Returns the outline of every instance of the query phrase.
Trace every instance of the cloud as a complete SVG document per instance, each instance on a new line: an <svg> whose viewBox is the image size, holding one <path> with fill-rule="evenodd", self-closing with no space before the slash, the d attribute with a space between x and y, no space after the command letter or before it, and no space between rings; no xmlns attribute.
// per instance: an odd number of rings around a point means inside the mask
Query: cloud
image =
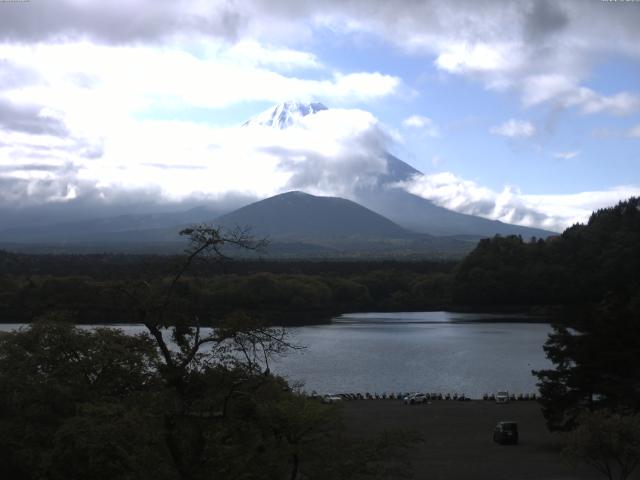
<svg viewBox="0 0 640 480"><path fill-rule="evenodd" d="M287 48L278 48L271 46L265 46L254 40L245 40L235 44L224 53L230 59L244 59L250 64L272 66L283 70L306 69L320 69L324 67L316 55L311 53Z"/></svg>
<svg viewBox="0 0 640 480"><path fill-rule="evenodd" d="M228 191L247 197L266 196L285 188L306 186L330 193L346 194L372 181L386 166L379 151L394 137L366 112L349 111L344 133L332 124L338 117L320 116L289 132L252 132L251 140L239 129L180 122L148 121L156 110L187 112L194 109L217 109L254 101L275 102L293 98L346 106L399 94L405 86L399 77L382 72L334 71L310 51L329 33L374 35L446 74L470 77L492 90L516 92L525 107L573 108L585 114L629 115L640 110L639 95L633 91L600 92L587 83L594 66L604 58L640 58L640 10L636 5L601 2L525 0L518 2L460 0L456 5L438 0L347 0L295 0L197 1L118 0L107 2L61 1L3 5L0 21L0 119L0 201L6 212L34 205L67 205L70 211L80 212L81 201L91 206L183 202L220 198ZM542 207L513 188L496 193L460 179L440 180L443 203L519 222L553 222L568 215L547 218L537 210ZM495 133L530 136L535 132L512 119L514 125L497 125ZM456 202L465 195L444 195L455 184L469 187L479 198ZM412 124L435 134L425 116ZM310 134L312 122L318 121L322 135ZM638 137L635 127L627 135Z"/></svg>
<svg viewBox="0 0 640 480"><path fill-rule="evenodd" d="M150 211L229 201L229 196L246 200L262 198L293 189L300 189L316 194L358 198L359 192L370 191L388 173L387 152L394 144L394 139L371 113L356 109L329 109L301 118L298 123L284 130L259 126L241 127L221 127L177 121L128 120L111 127L104 137L100 155L93 158L83 157L81 143L73 138L62 138L18 132L4 132L0 142L0 217L5 225L38 218L38 212L49 212L46 221L94 216ZM510 185L498 192L446 172L434 175L418 175L398 186L452 210L517 224L560 230L577 221L584 221L593 208L600 208L632 195L640 195L640 187L628 186L605 191L571 195L526 195ZM17 162L12 155L17 147L16 138L21 138L22 162ZM35 161L43 152L45 161ZM27 212L20 217L10 212Z"/></svg>
<svg viewBox="0 0 640 480"><path fill-rule="evenodd" d="M533 4L525 18L524 25L527 36L533 41L541 38L544 39L559 33L567 27L569 23L569 15L562 7L560 2L545 0L539 0Z"/></svg>
<svg viewBox="0 0 640 480"><path fill-rule="evenodd" d="M513 119L509 119L509 120L500 125L495 126L490 128L490 133L513 138L528 138L532 136L536 133L536 128L531 122Z"/></svg>
<svg viewBox="0 0 640 480"><path fill-rule="evenodd" d="M412 115L402 121L402 125L407 128L413 128L418 129L424 134L430 137L440 137L440 131L438 127L432 119L428 117L419 115Z"/></svg>
<svg viewBox="0 0 640 480"><path fill-rule="evenodd" d="M91 2L72 0L60 0L55 2L33 2L4 6L0 18L0 39L13 42L29 42L65 40L71 38L89 38L102 42L120 44L128 42L155 41L175 35L188 32L204 34L234 39L246 21L242 11L231 2L221 1L212 5L208 2L181 0L159 3L154 0L117 0L109 2ZM34 17L40 21L34 22Z"/></svg>
<svg viewBox="0 0 640 480"><path fill-rule="evenodd" d="M438 55L435 61L436 66L440 69L452 73L462 74L467 73L477 73L499 71L503 71L511 69L510 54L509 56L510 45L491 45L483 43L478 43L472 44L465 42L460 42L451 45Z"/></svg>
<svg viewBox="0 0 640 480"><path fill-rule="evenodd" d="M580 154L580 150L574 150L576 151L557 152L553 154L554 157L559 159L568 160L576 157Z"/></svg>
<svg viewBox="0 0 640 480"><path fill-rule="evenodd" d="M69 133L63 122L52 112L48 112L46 108L27 104L17 105L0 97L0 129L35 134L47 134L62 137L67 136Z"/></svg>
<svg viewBox="0 0 640 480"><path fill-rule="evenodd" d="M640 124L624 129L616 129L604 127L600 127L592 130L591 135L598 138L640 138Z"/></svg>
<svg viewBox="0 0 640 480"><path fill-rule="evenodd" d="M372 114L358 109L332 109L302 118L299 123L285 130L257 126L247 127L216 127L188 122L124 120L117 124L109 124L109 130L104 132L102 155L94 158L83 156L86 148L72 138L64 139L23 134L0 133L0 177L7 186L0 195L0 206L19 208L50 203L74 203L87 200L88 205L117 203L123 198L135 198L141 191L141 198L154 197L158 204L192 204L198 201L215 201L231 191L248 198L262 198L291 189L303 189L315 193L353 197L357 189L370 187L387 170L386 153L393 140ZM34 160L16 163L16 151L24 159Z"/></svg>
<svg viewBox="0 0 640 480"><path fill-rule="evenodd" d="M471 181L463 179L449 172L430 175L416 175L409 181L398 185L412 193L432 201L438 205L463 213L480 216L509 223L549 229L555 231L561 231L573 224L586 222L594 210L610 206L621 200L640 195L640 185L619 186L607 190L558 195L547 195L525 194L515 187L506 186L500 193Z"/></svg>
<svg viewBox="0 0 640 480"><path fill-rule="evenodd" d="M640 110L640 95L623 92L608 96L599 94L591 89L579 86L576 79L560 74L548 74L528 77L524 82L523 95L523 102L527 107L549 102L565 108L573 107L578 108L585 114L607 113L614 115L628 115Z"/></svg>
<svg viewBox="0 0 640 480"><path fill-rule="evenodd" d="M632 90L604 94L586 86L593 68L605 58L618 57L640 59L640 31L636 28L640 20L640 9L630 3L624 5L605 2L526 0L507 4L498 0L487 0L480 2L464 1L454 4L435 0L418 2L407 0L390 2L364 0L313 2L308 1L277 2L270 14L298 20L305 19L315 26L346 34L364 33L378 36L417 57L421 55L443 72L471 77L493 90L511 90L519 93L525 106L548 103L552 108L575 108L586 114L599 113L621 115L639 111L638 94ZM253 4L253 15L260 15L263 9L254 7L265 4L258 2Z"/></svg>
<svg viewBox="0 0 640 480"><path fill-rule="evenodd" d="M251 101L277 102L292 98L305 100L320 99L332 104L371 100L397 93L403 84L399 78L377 72L323 73L320 77L306 78L277 72L264 67L262 63L272 64L277 61L282 65L306 64L314 58L291 50L273 50L274 58L256 56L262 47L240 48L240 54L233 47L215 46L202 58L177 47L158 49L141 46L106 47L82 42L32 46L26 45L0 45L0 57L16 67L27 64L46 82L4 89L4 97L16 105L35 103L66 114L66 120L79 129L104 130L105 124L117 121L122 117L151 108L218 108Z"/></svg>

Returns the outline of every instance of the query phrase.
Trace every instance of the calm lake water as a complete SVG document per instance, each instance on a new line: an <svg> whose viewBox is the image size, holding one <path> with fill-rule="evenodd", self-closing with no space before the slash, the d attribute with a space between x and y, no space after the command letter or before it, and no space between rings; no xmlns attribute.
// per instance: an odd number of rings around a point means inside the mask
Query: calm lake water
<svg viewBox="0 0 640 480"><path fill-rule="evenodd" d="M551 328L548 324L528 322L526 317L446 312L413 312L409 313L368 313L343 315L333 320L333 324L290 328L292 342L307 347L277 359L272 365L272 370L292 381L303 382L305 391L330 392L399 392L414 391L462 393L475 398L485 393L507 390L514 393L530 393L536 391L536 379L531 374L532 369L548 368L550 364L544 355L542 347ZM141 325L121 325L122 330L133 333L145 330ZM0 332L21 326L14 324L0 325Z"/></svg>

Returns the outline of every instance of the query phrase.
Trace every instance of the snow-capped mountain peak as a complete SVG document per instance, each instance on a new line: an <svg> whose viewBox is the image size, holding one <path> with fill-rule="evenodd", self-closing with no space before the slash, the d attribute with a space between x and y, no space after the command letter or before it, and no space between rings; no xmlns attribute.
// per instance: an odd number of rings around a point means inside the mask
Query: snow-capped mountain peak
<svg viewBox="0 0 640 480"><path fill-rule="evenodd" d="M327 110L327 107L321 103L305 103L294 101L288 101L279 104L261 113L244 123L242 126L255 126L257 125L269 127L276 129L283 129L295 124L303 117L323 110Z"/></svg>

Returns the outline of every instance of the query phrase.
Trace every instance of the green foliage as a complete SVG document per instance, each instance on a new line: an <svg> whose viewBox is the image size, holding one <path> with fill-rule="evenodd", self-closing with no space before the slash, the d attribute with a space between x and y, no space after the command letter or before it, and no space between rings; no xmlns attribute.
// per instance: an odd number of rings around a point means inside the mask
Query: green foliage
<svg viewBox="0 0 640 480"><path fill-rule="evenodd" d="M398 453L409 437L384 437L371 441L350 439L344 432L338 407L325 405L292 392L283 379L257 372L251 362L226 362L227 356L215 349L205 352L182 372L178 384L149 336L128 336L116 330L104 329L88 330L75 327L56 315L57 321L40 321L18 332L5 333L0 336L0 478L60 480L70 478L112 479L299 478L325 479L378 478L379 472L388 472L383 478L394 478L391 472L406 471L406 465ZM224 336L249 346L253 339L241 338L238 321L245 326L244 335L256 335L257 327L246 319L230 319L224 328Z"/></svg>
<svg viewBox="0 0 640 480"><path fill-rule="evenodd" d="M145 423L146 416L141 413L136 417L134 406L152 402L149 396L157 381L155 372L156 350L149 338L128 336L116 330L100 329L92 332L75 328L70 323L41 321L22 331L2 334L0 338L0 449L2 478L134 478L116 474L116 470L110 470L112 477L88 475L103 441L102 454L111 459L101 466L120 464L121 471L130 461L122 456L143 456L144 443L130 437L142 434L147 430L137 427L125 436L121 435L127 422ZM65 464L62 460L69 448L69 435L74 437L78 447L78 463ZM162 452L157 451L146 467L151 468L156 464L162 464ZM67 477L69 468L83 469L87 475L77 473ZM105 420L104 411L118 411ZM115 442L116 446L112 450L108 441Z"/></svg>
<svg viewBox="0 0 640 480"><path fill-rule="evenodd" d="M568 430L575 427L577 417L584 408L595 409L607 409L615 411L640 411L640 397L638 390L640 383L640 371L637 367L637 362L640 357L640 295L629 299L618 296L611 296L596 308L583 310L572 323L574 328L557 325L544 346L547 356L554 364L556 368L534 372L538 376L541 395L540 401L549 427L554 430Z"/></svg>
<svg viewBox="0 0 640 480"><path fill-rule="evenodd" d="M49 479L85 478L94 480L133 479L151 478L164 479L174 478L171 466L166 459L170 454L163 444L158 416L143 410L138 405L126 407L122 404L96 402L80 406L76 415L66 420L55 433L50 456Z"/></svg>
<svg viewBox="0 0 640 480"><path fill-rule="evenodd" d="M630 477L640 461L640 415L627 415L615 414L605 411L585 412L578 417L578 427L565 436L565 445L562 453L573 463L584 462L592 467L611 480L617 479L624 480Z"/></svg>
<svg viewBox="0 0 640 480"><path fill-rule="evenodd" d="M602 300L609 291L632 295L640 286L637 273L640 269L640 198L632 198L613 207L597 211L591 216L587 225L576 225L568 229L560 236L526 243L519 237L497 237L481 241L475 250L466 257L456 271L453 289L454 303L472 305L551 305L566 304L578 305Z"/></svg>

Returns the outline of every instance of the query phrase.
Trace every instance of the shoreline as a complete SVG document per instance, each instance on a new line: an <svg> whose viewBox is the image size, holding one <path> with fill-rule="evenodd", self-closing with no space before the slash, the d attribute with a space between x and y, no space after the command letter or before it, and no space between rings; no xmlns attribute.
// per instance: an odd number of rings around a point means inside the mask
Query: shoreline
<svg viewBox="0 0 640 480"><path fill-rule="evenodd" d="M479 318L472 320L463 320L450 323L529 323L552 324L559 320L562 308L558 306L500 306L480 307L456 305L443 305L432 308L410 309L401 310L395 309L374 308L370 310L357 310L333 311L320 313L311 311L292 312L288 311L282 315L270 314L266 320L276 317L284 316L288 319L295 318L299 320L289 320L283 324L269 321L265 321L266 325L276 327L295 327L329 325L333 324L335 320L343 316L353 315L396 314L408 313L409 314L441 312L467 314L476 314L489 316L489 318ZM118 320L111 322L107 322L95 320L73 322L77 325L98 325L102 326L137 325L139 323ZM30 321L0 320L0 325L13 324L31 324L34 319ZM201 327L211 327L211 324L201 324ZM254 318L260 318L253 312L246 312L250 315L254 313Z"/></svg>

